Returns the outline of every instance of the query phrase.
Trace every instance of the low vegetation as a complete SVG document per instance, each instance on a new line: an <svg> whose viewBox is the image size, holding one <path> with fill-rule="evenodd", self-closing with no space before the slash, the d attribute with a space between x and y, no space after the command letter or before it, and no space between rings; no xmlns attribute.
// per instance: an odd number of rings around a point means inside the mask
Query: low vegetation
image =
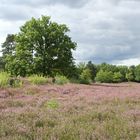
<svg viewBox="0 0 140 140"><path fill-rule="evenodd" d="M0 72L0 86L1 88L6 87L10 84L9 83L10 77L8 73L4 72Z"/></svg>
<svg viewBox="0 0 140 140"><path fill-rule="evenodd" d="M24 95L21 99L20 93L12 98L8 97L4 99L5 100L0 99L0 139L3 140L50 140L54 139L61 140L98 140L122 140L120 139L129 140L138 140L140 137L139 133L140 129L139 121L140 121L139 111L140 103L139 97L133 96L125 98L125 99L120 97L127 91L127 85L123 88L124 92L120 96L119 87L113 87L112 91L118 94L116 98L113 94L111 99L106 91L108 87L94 86L94 89L96 89L96 94L94 94L93 89L93 85L90 86L76 85L72 89L70 85L71 92L68 95L62 94L62 91L68 89L68 87L64 88L61 86L57 86L58 90L54 93L49 93L45 90L44 94L42 87L38 92L33 95L29 94L26 94L28 89L24 88ZM56 90L55 84L53 88L50 84L50 88L47 90L53 89L52 91ZM99 89L102 96L102 97L98 99L98 93ZM75 89L77 93L77 89L80 89L79 93L75 94ZM138 90L134 88L138 87L133 85L133 89ZM74 93L74 97L70 95ZM86 90L88 91L88 97L87 95ZM60 91L59 95L56 93ZM119 91L114 91L117 89ZM102 91L100 89L103 88Z"/></svg>
<svg viewBox="0 0 140 140"><path fill-rule="evenodd" d="M59 85L63 85L69 83L69 81L67 77L66 76L58 75L55 77L55 83Z"/></svg>
<svg viewBox="0 0 140 140"><path fill-rule="evenodd" d="M38 85L45 84L48 82L48 78L44 77L41 75L32 75L28 77L29 82L32 82L30 83Z"/></svg>
<svg viewBox="0 0 140 140"><path fill-rule="evenodd" d="M83 70L80 76L80 83L83 84L91 84L92 82L91 76L92 78L91 73L89 69L84 69L86 70Z"/></svg>

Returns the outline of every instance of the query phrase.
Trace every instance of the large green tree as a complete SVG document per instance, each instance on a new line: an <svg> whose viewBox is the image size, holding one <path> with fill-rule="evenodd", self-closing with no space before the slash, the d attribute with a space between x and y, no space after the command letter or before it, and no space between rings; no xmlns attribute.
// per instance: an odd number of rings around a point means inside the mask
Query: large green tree
<svg viewBox="0 0 140 140"><path fill-rule="evenodd" d="M59 24L50 20L50 17L46 16L42 16L41 18L37 19L33 18L29 21L28 21L20 28L20 32L16 35L15 40L16 41L15 54L7 57L8 62L6 66L9 71L12 71L12 74L24 76L34 73L46 75L53 75L56 73L60 73L69 76L74 68L74 61L72 54L72 50L76 50L76 43L72 41L68 34L69 30L67 26L63 24Z"/></svg>

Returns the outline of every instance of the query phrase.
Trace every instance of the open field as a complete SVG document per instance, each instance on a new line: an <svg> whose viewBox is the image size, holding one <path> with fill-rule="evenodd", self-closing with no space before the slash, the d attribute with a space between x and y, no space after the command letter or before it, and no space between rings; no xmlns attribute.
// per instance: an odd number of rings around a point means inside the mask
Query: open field
<svg viewBox="0 0 140 140"><path fill-rule="evenodd" d="M68 84L62 86L56 85L42 85L38 86L34 85L26 85L21 88L8 88L0 90L0 140L140 140L140 84L134 83L122 83L120 84L94 84L90 85Z"/></svg>

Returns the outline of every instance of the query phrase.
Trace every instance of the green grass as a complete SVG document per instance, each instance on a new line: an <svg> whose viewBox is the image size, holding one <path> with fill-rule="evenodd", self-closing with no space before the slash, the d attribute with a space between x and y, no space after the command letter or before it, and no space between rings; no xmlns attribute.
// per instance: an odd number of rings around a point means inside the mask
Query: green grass
<svg viewBox="0 0 140 140"><path fill-rule="evenodd" d="M67 77L59 75L58 74L55 78L55 83L59 85L63 85L69 83L69 79L68 81Z"/></svg>
<svg viewBox="0 0 140 140"><path fill-rule="evenodd" d="M10 77L8 73L4 72L0 72L0 87L2 88L10 86L9 85L9 81Z"/></svg>
<svg viewBox="0 0 140 140"><path fill-rule="evenodd" d="M49 81L48 80L47 78L40 75L33 75L29 77L28 78L29 82L31 82L33 84L38 85L45 84Z"/></svg>
<svg viewBox="0 0 140 140"><path fill-rule="evenodd" d="M50 100L46 102L43 104L44 107L52 109L56 109L60 106L59 105L58 101L54 100Z"/></svg>

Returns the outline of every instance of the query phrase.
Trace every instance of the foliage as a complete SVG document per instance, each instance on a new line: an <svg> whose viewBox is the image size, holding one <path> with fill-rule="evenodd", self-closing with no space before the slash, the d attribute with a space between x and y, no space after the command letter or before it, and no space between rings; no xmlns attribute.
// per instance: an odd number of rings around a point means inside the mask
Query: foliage
<svg viewBox="0 0 140 140"><path fill-rule="evenodd" d="M2 50L3 56L10 54L12 54L15 47L15 35L13 34L8 34L5 41L2 45Z"/></svg>
<svg viewBox="0 0 140 140"><path fill-rule="evenodd" d="M21 87L23 85L23 81L19 78L10 78L9 81L9 85L12 87L16 87L14 88Z"/></svg>
<svg viewBox="0 0 140 140"><path fill-rule="evenodd" d="M10 86L9 85L9 81L10 77L8 73L4 72L0 72L0 86L1 88L6 87Z"/></svg>
<svg viewBox="0 0 140 140"><path fill-rule="evenodd" d="M80 83L83 84L91 84L92 81L91 76L92 78L91 74L91 71L88 69L84 69L81 74L80 77Z"/></svg>
<svg viewBox="0 0 140 140"><path fill-rule="evenodd" d="M47 83L48 81L48 79L47 78L40 75L32 75L28 77L28 79L31 83L36 84L38 85Z"/></svg>
<svg viewBox="0 0 140 140"><path fill-rule="evenodd" d="M46 102L45 101L44 107L47 107L51 109L57 109L59 107L59 103L55 100L51 100Z"/></svg>
<svg viewBox="0 0 140 140"><path fill-rule="evenodd" d="M128 72L130 73L126 73L126 79L130 82L131 81L135 81L135 78L132 72Z"/></svg>
<svg viewBox="0 0 140 140"><path fill-rule="evenodd" d="M86 63L80 62L77 66L78 72L80 75L85 68L86 70Z"/></svg>
<svg viewBox="0 0 140 140"><path fill-rule="evenodd" d="M140 65L139 65L137 66L136 66L135 70L134 74L135 72L135 80L138 82L140 82Z"/></svg>
<svg viewBox="0 0 140 140"><path fill-rule="evenodd" d="M61 85L69 83L69 81L66 76L58 75L55 77L55 83L59 85Z"/></svg>
<svg viewBox="0 0 140 140"><path fill-rule="evenodd" d="M5 65L4 58L2 57L0 57L0 71L3 71L5 67Z"/></svg>
<svg viewBox="0 0 140 140"><path fill-rule="evenodd" d="M86 68L90 70L91 74L91 78L93 82L94 81L97 73L97 66L95 65L90 61L89 61L86 66Z"/></svg>
<svg viewBox="0 0 140 140"><path fill-rule="evenodd" d="M105 83L109 83L113 82L113 74L110 70L109 72L107 71L100 70L97 74L95 80L97 82Z"/></svg>
<svg viewBox="0 0 140 140"><path fill-rule="evenodd" d="M20 32L15 36L15 40L16 44L14 51L16 53L13 53L9 56L8 54L7 60L6 69L13 74L16 75L24 76L34 74L41 74L45 76L48 75L52 76L56 74L57 72L65 75L69 75L74 66L74 64L72 54L72 50L75 50L76 46L76 43L72 41L70 37L68 35L69 30L67 26L63 24L58 24L55 22L50 21L50 17L44 16L40 17L42 18L37 19L33 18L29 21L28 21L20 28Z"/></svg>
<svg viewBox="0 0 140 140"><path fill-rule="evenodd" d="M115 72L113 76L113 82L117 83L122 82L123 75L119 72Z"/></svg>
<svg viewBox="0 0 140 140"><path fill-rule="evenodd" d="M122 75L122 81L125 82L127 81L126 77L126 73L128 73L128 67L126 66L118 66L118 70Z"/></svg>
<svg viewBox="0 0 140 140"><path fill-rule="evenodd" d="M2 64L2 69L5 69L5 64L9 62L6 60L6 58L9 54L10 56L14 53L15 45L15 35L13 34L8 34L5 41L2 45L2 57L1 58L2 62L1 60Z"/></svg>

